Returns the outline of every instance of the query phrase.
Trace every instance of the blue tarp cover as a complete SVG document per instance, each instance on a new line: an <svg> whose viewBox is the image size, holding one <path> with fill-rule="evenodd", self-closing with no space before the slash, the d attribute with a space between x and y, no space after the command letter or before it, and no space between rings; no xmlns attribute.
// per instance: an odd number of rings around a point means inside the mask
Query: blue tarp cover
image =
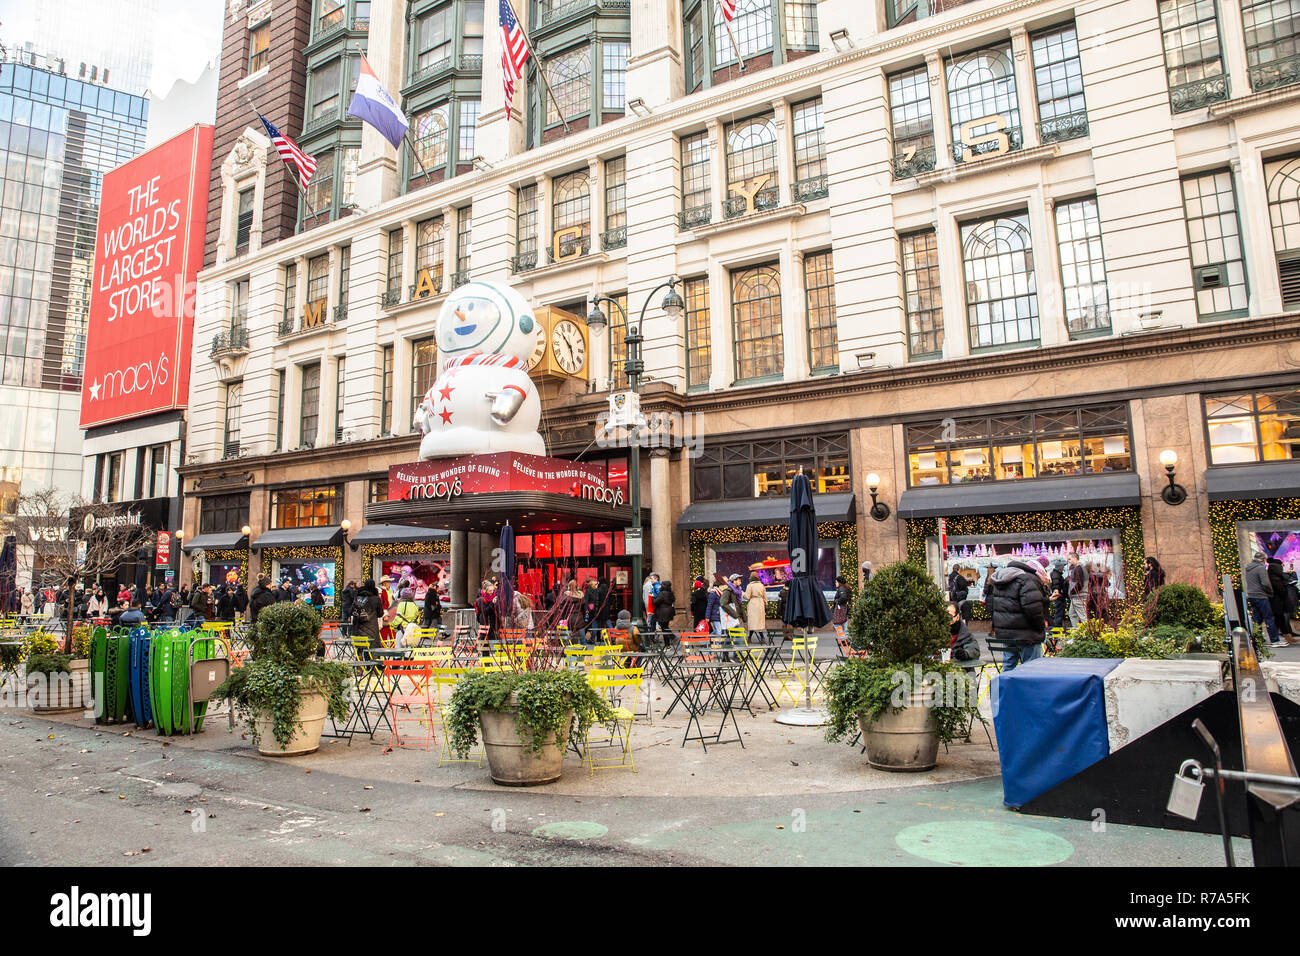
<svg viewBox="0 0 1300 956"><path fill-rule="evenodd" d="M1121 659L1042 658L995 677L992 691L993 715L1003 779L1004 803L1011 807L1019 807L1109 754L1103 678L1120 663Z"/></svg>

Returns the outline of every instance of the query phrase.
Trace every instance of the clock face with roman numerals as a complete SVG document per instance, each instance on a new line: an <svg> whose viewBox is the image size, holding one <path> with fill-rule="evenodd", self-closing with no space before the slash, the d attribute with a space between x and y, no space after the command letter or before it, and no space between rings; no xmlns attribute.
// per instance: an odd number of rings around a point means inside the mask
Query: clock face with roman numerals
<svg viewBox="0 0 1300 956"><path fill-rule="evenodd" d="M554 360L561 370L570 375L575 375L586 366L586 345L581 329L574 323L568 320L559 320L553 327L551 339L551 347Z"/></svg>
<svg viewBox="0 0 1300 956"><path fill-rule="evenodd" d="M545 356L547 345L547 335L545 329L539 321L536 331L536 337L535 346L528 360L527 367L530 372L536 368L541 362Z"/></svg>

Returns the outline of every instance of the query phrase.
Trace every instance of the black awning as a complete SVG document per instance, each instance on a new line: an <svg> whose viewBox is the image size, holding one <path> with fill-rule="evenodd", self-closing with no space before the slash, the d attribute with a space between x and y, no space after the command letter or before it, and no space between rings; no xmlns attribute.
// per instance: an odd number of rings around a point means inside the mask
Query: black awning
<svg viewBox="0 0 1300 956"><path fill-rule="evenodd" d="M1300 497L1300 461L1288 460L1208 468L1205 473L1207 493L1210 500L1266 499L1288 497Z"/></svg>
<svg viewBox="0 0 1300 956"><path fill-rule="evenodd" d="M321 547L338 545L342 538L342 529L336 525L315 527L271 530L265 532L255 539L252 546L258 549L278 547Z"/></svg>
<svg viewBox="0 0 1300 956"><path fill-rule="evenodd" d="M678 530L777 525L787 525L790 517L789 496L783 495L775 497L693 503L684 510L677 523ZM852 521L855 517L855 498L852 492L814 494L813 500L817 521Z"/></svg>
<svg viewBox="0 0 1300 956"><path fill-rule="evenodd" d="M367 544L401 542L409 541L416 542L449 538L450 531L401 525L374 523L367 523L350 541L355 544Z"/></svg>
<svg viewBox="0 0 1300 956"><path fill-rule="evenodd" d="M183 552L189 553L199 549L208 550L243 550L247 548L248 538L240 532L231 532L233 533L202 534L192 539L184 540L182 547Z"/></svg>
<svg viewBox="0 0 1300 956"><path fill-rule="evenodd" d="M1067 478L1048 478L995 482L973 482L910 488L901 495L897 509L898 515L903 518L947 517L969 514L1019 513L1037 511L1139 505L1140 487L1138 475L1131 473L1104 473Z"/></svg>

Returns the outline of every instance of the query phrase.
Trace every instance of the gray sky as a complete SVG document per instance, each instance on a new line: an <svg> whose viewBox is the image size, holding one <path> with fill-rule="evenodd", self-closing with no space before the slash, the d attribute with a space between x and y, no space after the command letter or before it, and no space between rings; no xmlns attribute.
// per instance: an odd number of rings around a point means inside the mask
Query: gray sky
<svg viewBox="0 0 1300 956"><path fill-rule="evenodd" d="M177 79L194 80L208 62L216 62L220 49L225 0L157 0L158 11L150 23L132 24L132 6L118 0L0 0L0 38L6 45L19 46L26 40L37 41L39 25L59 36L66 32L71 46L77 42L71 38L89 26L92 34L102 25L101 36L124 28L142 30L152 41L153 72L149 87L156 94L164 94ZM59 51L73 60L88 55L72 49Z"/></svg>

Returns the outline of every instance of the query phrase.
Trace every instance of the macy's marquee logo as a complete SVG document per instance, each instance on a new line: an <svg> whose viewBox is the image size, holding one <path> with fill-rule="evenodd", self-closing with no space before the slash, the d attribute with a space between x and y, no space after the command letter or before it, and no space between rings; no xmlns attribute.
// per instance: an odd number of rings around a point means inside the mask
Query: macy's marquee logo
<svg viewBox="0 0 1300 956"><path fill-rule="evenodd" d="M92 380L89 389L90 401L105 400L146 391L151 395L160 387L167 384L169 377L169 357L161 353L156 363L147 361L105 373L99 380Z"/></svg>

